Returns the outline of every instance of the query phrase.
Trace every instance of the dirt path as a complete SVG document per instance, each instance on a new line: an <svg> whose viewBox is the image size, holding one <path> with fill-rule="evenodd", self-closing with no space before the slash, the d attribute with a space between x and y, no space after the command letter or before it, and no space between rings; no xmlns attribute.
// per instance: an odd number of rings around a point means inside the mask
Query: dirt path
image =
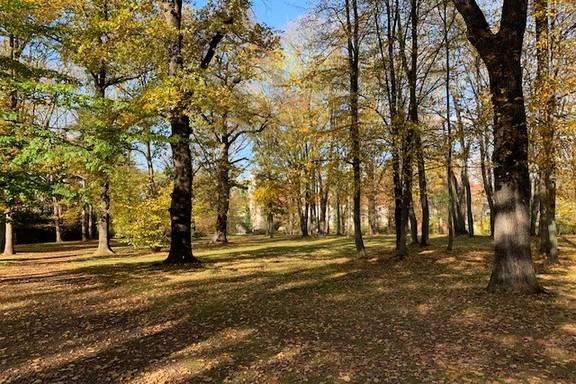
<svg viewBox="0 0 576 384"><path fill-rule="evenodd" d="M353 245L346 239L333 238L313 241L261 240L220 248L203 248L197 253L206 263L206 269L198 271L164 267L156 263L165 255L148 255L123 248L113 257L91 258L91 244L66 243L62 246L31 246L10 260L0 258L0 383L299 383L500 382L523 383L575 383L576 375L576 249L566 242L562 244L563 265L550 270L539 264L540 278L552 294L543 296L507 298L484 293L489 271L489 242L485 239L474 240L447 256L440 245L414 250L411 259L398 264L387 257L390 238L374 238L368 243L371 256L382 256L384 261L358 262L353 259Z"/></svg>

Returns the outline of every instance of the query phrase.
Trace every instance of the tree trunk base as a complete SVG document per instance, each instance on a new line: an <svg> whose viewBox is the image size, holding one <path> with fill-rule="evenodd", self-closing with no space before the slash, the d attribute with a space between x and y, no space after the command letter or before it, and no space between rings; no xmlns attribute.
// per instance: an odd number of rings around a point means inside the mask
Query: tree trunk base
<svg viewBox="0 0 576 384"><path fill-rule="evenodd" d="M99 248L91 255L94 256L105 256L114 255L115 253L112 249L108 248Z"/></svg>
<svg viewBox="0 0 576 384"><path fill-rule="evenodd" d="M360 249L362 250L357 250L357 254L356 255L357 259L367 259L368 257L367 253L365 249Z"/></svg>
<svg viewBox="0 0 576 384"><path fill-rule="evenodd" d="M162 262L167 265L185 265L195 269L199 269L204 268L203 264L200 260L195 257L190 255L191 256L182 257L182 255L170 255Z"/></svg>
<svg viewBox="0 0 576 384"><path fill-rule="evenodd" d="M546 293L546 291L536 280L532 281L532 279L528 280L507 282L509 281L496 280L493 275L486 290L491 293L502 294L513 294L522 295L539 294Z"/></svg>

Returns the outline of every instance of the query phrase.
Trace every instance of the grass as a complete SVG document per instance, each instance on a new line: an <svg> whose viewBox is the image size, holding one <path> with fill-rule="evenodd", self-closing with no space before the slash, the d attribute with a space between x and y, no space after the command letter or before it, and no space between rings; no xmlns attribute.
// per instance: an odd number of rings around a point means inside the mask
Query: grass
<svg viewBox="0 0 576 384"><path fill-rule="evenodd" d="M194 253L206 264L203 270L161 265L166 253L153 254L119 246L115 256L91 257L95 244L73 243L25 246L10 260L1 259L0 290L0 383L72 382L85 383L292 383L449 382L572 383L576 381L576 246L564 241L561 245L562 265L550 268L537 259L538 276L551 294L538 296L506 297L485 293L490 271L490 241L486 238L459 238L454 251L446 254L444 238L434 238L429 248L412 247L409 259L399 262L392 258L393 237L367 238L369 261L356 261L352 239L332 237L308 240L235 237L228 246L198 245Z"/></svg>

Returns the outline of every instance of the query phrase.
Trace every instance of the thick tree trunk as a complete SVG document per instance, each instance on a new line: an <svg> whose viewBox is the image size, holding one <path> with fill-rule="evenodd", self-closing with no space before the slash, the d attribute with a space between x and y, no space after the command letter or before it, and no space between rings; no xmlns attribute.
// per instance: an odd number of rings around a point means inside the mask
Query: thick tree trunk
<svg viewBox="0 0 576 384"><path fill-rule="evenodd" d="M220 151L220 157L217 164L217 171L218 175L217 184L218 191L217 208L216 231L214 238L214 242L224 243L228 243L227 234L228 215L230 200L230 172L229 149L228 138L224 136Z"/></svg>
<svg viewBox="0 0 576 384"><path fill-rule="evenodd" d="M521 56L527 17L528 0L504 1L499 32L495 35L491 30L482 11L474 0L454 0L455 5L464 18L467 26L469 39L479 52L488 69L494 114L494 151L493 155L495 190L494 200L495 204L495 254L494 267L488 287L491 292L522 293L535 293L543 291L537 280L532 260L530 244L530 220L529 216L530 196L530 181L528 165L528 138L522 81Z"/></svg>
<svg viewBox="0 0 576 384"><path fill-rule="evenodd" d="M169 210L171 219L171 237L170 250L167 258L164 262L172 264L188 263L200 266L200 261L193 256L191 239L192 233L192 162L189 139L191 132L188 117L180 113L175 113L171 120L172 132L171 143L172 155L174 164L173 187L173 191L171 197L171 205Z"/></svg>
<svg viewBox="0 0 576 384"><path fill-rule="evenodd" d="M14 243L13 217L13 212L9 209L5 211L5 219L4 242L4 247L3 256L10 256L15 254Z"/></svg>
<svg viewBox="0 0 576 384"><path fill-rule="evenodd" d="M62 208L58 201L57 201L56 197L53 197L53 214L55 233L55 242L57 243L61 243L62 241Z"/></svg>
<svg viewBox="0 0 576 384"><path fill-rule="evenodd" d="M515 57L503 47L494 62L488 61L490 84L494 109L494 135L495 139L493 159L494 163L495 191L495 264L488 288L491 291L532 293L542 291L537 281L532 261L530 245L530 220L529 216L530 198L530 180L528 166L528 139L522 83L522 70L520 64L520 52Z"/></svg>
<svg viewBox="0 0 576 384"><path fill-rule="evenodd" d="M170 208L171 228L170 251L165 262L172 264L188 263L197 266L201 266L201 262L193 256L191 239L192 233L191 225L192 221L192 158L190 148L190 140L191 130L189 118L182 106L177 106L172 110L170 119L171 129L171 141L172 157L174 166L173 189ZM182 0L163 0L165 20L168 26L178 32L169 43L169 63L168 76L173 77L179 76L178 72L183 69L181 24L182 14Z"/></svg>
<svg viewBox="0 0 576 384"><path fill-rule="evenodd" d="M100 199L101 201L101 206L98 224L98 247L94 254L95 255L100 256L114 254L110 246L110 232L109 230L110 220L109 212L110 206L109 185L108 181L103 183Z"/></svg>

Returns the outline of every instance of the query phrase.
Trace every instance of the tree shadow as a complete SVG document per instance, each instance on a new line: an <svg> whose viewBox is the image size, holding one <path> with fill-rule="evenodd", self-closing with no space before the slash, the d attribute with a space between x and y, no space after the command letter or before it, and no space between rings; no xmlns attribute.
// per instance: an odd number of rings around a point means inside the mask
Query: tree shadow
<svg viewBox="0 0 576 384"><path fill-rule="evenodd" d="M385 256L367 262L354 259L354 248L350 239L283 245L205 256L206 269L169 268L155 263L120 264L73 268L32 281L0 281L0 289L13 306L1 319L0 351L9 351L0 361L0 378L9 383L31 383L38 379L49 382L110 383L166 382L175 383L227 382L260 383L291 382L413 382L486 382L490 381L571 383L575 381L576 329L573 304L563 289L554 296L501 296L485 293L490 267L490 242L478 238L469 249L461 242L451 254L444 253L443 239L434 239L430 248L411 247L411 256L402 262L393 259L388 236L368 243L371 256ZM545 285L554 291L569 283L557 278L568 275L576 263L573 254L560 269L552 271Z"/></svg>

